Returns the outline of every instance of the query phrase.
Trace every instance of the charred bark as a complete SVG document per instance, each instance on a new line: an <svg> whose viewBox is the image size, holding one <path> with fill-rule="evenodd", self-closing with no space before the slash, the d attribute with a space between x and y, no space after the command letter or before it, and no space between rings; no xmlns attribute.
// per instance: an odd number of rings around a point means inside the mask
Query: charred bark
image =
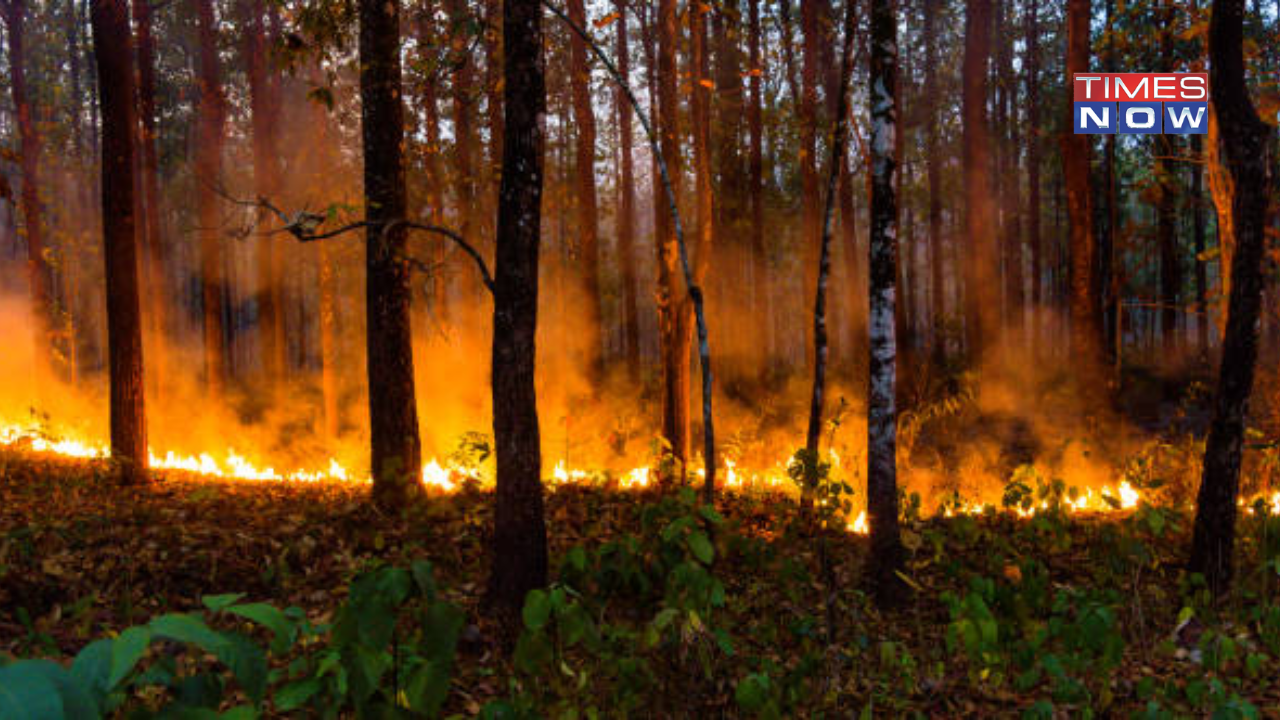
<svg viewBox="0 0 1280 720"><path fill-rule="evenodd" d="M148 461L144 399L142 335L139 301L134 196L135 102L129 17L125 0L93 0L91 10L102 122L102 175L101 179L109 354L111 450L113 460L125 483L145 480Z"/></svg>
<svg viewBox="0 0 1280 720"><path fill-rule="evenodd" d="M404 158L404 115L402 97L398 0L361 0L359 7L360 27L359 45L366 218L366 270L367 364L369 397L373 499L380 507L390 510L399 508L420 491L421 456L411 338L409 268L405 261L407 199Z"/></svg>
<svg viewBox="0 0 1280 720"><path fill-rule="evenodd" d="M540 436L535 387L535 365L543 154L544 146L542 119L546 100L542 48L543 35L540 0L504 0L505 80L504 84L505 138L499 207L495 277L492 382L497 479L491 573L487 591L487 603L512 632L519 626L519 614L526 592L546 584L548 563L541 477Z"/></svg>
<svg viewBox="0 0 1280 720"><path fill-rule="evenodd" d="M1248 95L1243 54L1243 0L1214 0L1209 30L1210 94L1221 127L1226 159L1235 189L1232 205L1236 245L1231 267L1232 279L1213 418L1207 439L1190 558L1190 570L1203 574L1210 588L1218 595L1229 589L1233 573L1233 557L1244 425L1258 350L1258 327L1270 168L1268 128L1261 122Z"/></svg>

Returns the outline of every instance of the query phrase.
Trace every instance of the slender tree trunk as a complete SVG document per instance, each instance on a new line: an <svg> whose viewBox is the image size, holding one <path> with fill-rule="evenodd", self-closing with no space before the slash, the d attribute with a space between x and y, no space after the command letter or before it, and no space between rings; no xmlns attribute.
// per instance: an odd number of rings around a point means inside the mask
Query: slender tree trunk
<svg viewBox="0 0 1280 720"><path fill-rule="evenodd" d="M1232 279L1214 414L1206 444L1189 568L1203 575L1214 592L1221 595L1229 588L1233 572L1234 537L1245 417L1256 363L1267 206L1270 182L1269 129L1261 122L1248 95L1243 54L1243 0L1214 0L1209 30L1211 99L1221 126L1227 162L1235 187L1233 202L1236 246L1231 268Z"/></svg>
<svg viewBox="0 0 1280 720"><path fill-rule="evenodd" d="M39 198L40 180L39 173L40 139L37 133L26 80L25 36L26 0L7 0L3 6L8 32L8 54L11 92L17 123L22 184L19 199L27 248L27 270L34 335L38 385L43 387L47 371L53 370L57 326L53 290L53 268L49 259L43 222L43 209Z"/></svg>
<svg viewBox="0 0 1280 720"><path fill-rule="evenodd" d="M1206 218L1203 194L1203 138L1199 135L1191 135L1192 153L1195 160L1190 164L1191 184L1189 201L1192 205L1192 214L1193 248L1195 256L1195 306L1197 317L1197 349L1202 354L1207 353L1209 347L1207 289L1207 272L1206 263L1203 258L1206 247Z"/></svg>
<svg viewBox="0 0 1280 720"><path fill-rule="evenodd" d="M482 197L477 204L481 213L482 247L488 244L494 232L495 205L499 190L504 137L504 125L501 81L503 52L501 6L503 0L484 0L486 66L485 91L487 99L486 117L489 131L487 163L483 177L486 184Z"/></svg>
<svg viewBox="0 0 1280 720"><path fill-rule="evenodd" d="M1064 179L1070 219L1070 302L1071 350L1078 373L1084 386L1090 386L1102 378L1101 321L1101 304L1097 294L1099 287L1096 277L1097 267L1097 248L1091 194L1089 186L1090 148L1089 136L1064 133L1061 137ZM1089 36L1090 0L1068 0L1066 75L1069 82L1075 73L1088 72L1090 51ZM1068 103L1064 110L1073 111Z"/></svg>
<svg viewBox="0 0 1280 720"><path fill-rule="evenodd" d="M126 0L93 0L91 7L102 122L102 174L101 178L109 353L111 453L124 482L144 481L148 462L144 399L143 364L135 222L134 185L135 100L129 18Z"/></svg>
<svg viewBox="0 0 1280 720"><path fill-rule="evenodd" d="M575 34L570 37L570 78L574 123L576 127L576 222L580 255L581 290L584 307L581 330L584 349L583 363L592 387L598 386L603 370L603 325L599 277L600 258L595 167L596 123L592 106L588 52L585 42ZM581 27L587 27L583 0L568 0L567 7L570 18Z"/></svg>
<svg viewBox="0 0 1280 720"><path fill-rule="evenodd" d="M632 109L621 87L615 89L614 99L617 112L620 157L619 202L617 226L618 238L618 260L622 277L623 333L624 356L629 378L634 382L639 380L640 343L635 250L635 187L633 161ZM630 55L626 0L614 0L617 16L616 52L619 71L623 78L630 82Z"/></svg>
<svg viewBox="0 0 1280 720"><path fill-rule="evenodd" d="M942 325L945 317L944 274L944 253L942 233L942 183L937 114L939 99L937 93L937 36L936 21L940 6L939 0L925 0L923 13L924 63L924 101L928 109L925 121L925 157L928 192L928 229L932 295L930 312L932 329L933 355L936 362L941 362L946 356L945 338Z"/></svg>
<svg viewBox="0 0 1280 720"><path fill-rule="evenodd" d="M1173 350L1177 342L1180 294L1182 282L1181 258L1177 240L1177 185L1172 158L1178 151L1179 145L1171 133L1154 136L1156 152L1155 172L1158 192L1157 217L1157 239L1159 248L1160 270L1161 335L1166 352ZM1162 0L1160 11L1160 62L1162 72L1172 72L1177 67L1173 56L1174 10L1169 0Z"/></svg>
<svg viewBox="0 0 1280 720"><path fill-rule="evenodd" d="M224 323L226 305L224 251L219 230L220 218L216 188L219 183L225 113L217 49L217 35L212 0L196 0L199 42L199 113L195 164L196 174L203 316L204 364L206 388L211 397L220 398L227 373L227 335Z"/></svg>
<svg viewBox="0 0 1280 720"><path fill-rule="evenodd" d="M963 123L962 138L963 148L962 165L965 187L965 215L968 246L965 255L966 294L965 319L967 352L975 367L980 364L996 330L992 320L999 307L998 274L992 270L997 266L997 239L993 203L990 130L986 108L987 102L988 59L991 30L991 0L966 0L964 65L962 103Z"/></svg>
<svg viewBox="0 0 1280 720"><path fill-rule="evenodd" d="M407 213L399 22L400 8L398 0L361 0L359 6L360 28L359 46L364 172L365 215L368 222L366 274L367 360L374 502L387 511L401 508L420 491L421 455L412 355L409 270L404 261L407 230L402 223Z"/></svg>
<svg viewBox="0 0 1280 720"><path fill-rule="evenodd" d="M477 184L475 166L474 110L472 96L475 80L474 62L469 53L470 33L464 30L472 20L465 0L446 0L445 5L451 24L450 32L451 58L456 65L452 74L452 113L454 142L455 184L457 196L458 229L463 237L473 238L477 214ZM479 293L479 284L474 281L472 273L463 276L464 297L469 305Z"/></svg>
<svg viewBox="0 0 1280 720"><path fill-rule="evenodd" d="M802 207L801 224L804 272L803 298L815 297L821 238L821 214L817 170L818 85L821 45L824 33L819 27L819 0L800 0L803 41L803 54L801 72L802 85L799 112L801 196ZM804 344L806 365L811 367L814 360L808 351L810 344Z"/></svg>
<svg viewBox="0 0 1280 720"><path fill-rule="evenodd" d="M1002 1L999 22L1001 41L999 76L1004 120L1004 139L1001 168L1001 203L1003 207L1002 240L1005 271L1005 288L1008 328L1021 336L1026 321L1023 263L1023 243L1021 211L1022 206L1020 173L1021 131L1023 126L1018 116L1019 103L1013 62L1014 6L1012 0Z"/></svg>
<svg viewBox="0 0 1280 720"><path fill-rule="evenodd" d="M763 357L760 366L760 377L766 376L772 356L771 329L772 310L769 291L772 285L765 242L763 152L764 139L763 124L763 80L764 70L761 37L760 0L749 0L748 34L749 52L749 101L747 112L749 147L748 195L750 204L750 225L749 232L752 263L752 306L760 345L763 349Z"/></svg>
<svg viewBox="0 0 1280 720"><path fill-rule="evenodd" d="M663 414L663 436L683 478L689 458L690 445L689 408L689 346L685 344L681 355L679 317L682 299L677 293L679 253L673 217L667 202L655 201L657 243L659 251L658 290L659 331L662 356ZM676 57L678 34L675 0L658 0L657 41L658 129L663 159L671 176L674 192L679 198L681 170L678 134L678 113ZM655 197L663 197L661 183L655 171Z"/></svg>
<svg viewBox="0 0 1280 720"><path fill-rule="evenodd" d="M546 584L548 563L542 488L540 442L535 386L535 345L537 318L543 151L544 147L541 119L546 103L542 51L543 37L540 0L504 0L505 79L505 140L499 204L494 306L492 381L497 477L491 575L486 600L512 633L519 627L520 610L527 591Z"/></svg>
<svg viewBox="0 0 1280 720"><path fill-rule="evenodd" d="M1028 194L1027 242L1031 252L1031 265L1030 302L1036 310L1045 303L1046 295L1043 285L1044 266L1041 233L1041 189L1039 77L1039 40L1038 3L1027 3L1024 13L1026 44L1025 72L1027 103L1027 160ZM1032 344L1034 353L1040 333L1038 327L1040 323L1037 317L1033 323L1033 333Z"/></svg>
<svg viewBox="0 0 1280 720"><path fill-rule="evenodd" d="M710 84L706 15L710 6L696 4L688 10L690 38L690 120L693 143L693 156L695 191L694 282L701 285L708 269L715 230L711 168L710 127ZM677 325L677 352L686 370L683 375L685 386L677 392L685 398L686 416L690 413L687 407L689 402L691 377L688 371L695 331L694 303L686 282L686 292L681 300ZM707 502L712 501L709 490Z"/></svg>
<svg viewBox="0 0 1280 720"><path fill-rule="evenodd" d="M902 583L899 577L904 555L899 534L896 471L896 389L895 286L897 255L897 211L895 194L896 150L900 140L896 131L897 39L895 11L892 0L871 0L871 41L869 97L871 128L872 175L869 302L870 314L870 354L868 412L867 510L871 534L867 579L879 606L890 607L900 595Z"/></svg>
<svg viewBox="0 0 1280 720"><path fill-rule="evenodd" d="M827 188L819 250L819 260L813 313L814 366L809 417L806 438L806 474L802 500L802 510L806 515L812 510L813 496L819 479L817 473L825 396L826 368L829 353L826 309L831 260L831 245L841 170L848 130L848 88L853 69L854 34L856 27L855 3L848 2L846 6L839 81L836 90L837 102L833 118Z"/></svg>

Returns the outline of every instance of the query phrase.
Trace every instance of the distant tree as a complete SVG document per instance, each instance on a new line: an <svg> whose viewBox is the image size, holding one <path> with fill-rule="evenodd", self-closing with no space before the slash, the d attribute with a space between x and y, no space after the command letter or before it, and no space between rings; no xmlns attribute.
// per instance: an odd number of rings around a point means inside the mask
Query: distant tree
<svg viewBox="0 0 1280 720"><path fill-rule="evenodd" d="M277 197L281 183L277 143L280 121L280 102L276 83L272 82L273 67L269 57L270 39L265 25L266 5L264 0L241 0L243 44L249 86L255 194L263 198ZM257 300L260 346L266 379L272 387L280 387L285 374L287 345L285 334L282 284L283 274L282 244L270 236L259 237L257 262L258 276Z"/></svg>
<svg viewBox="0 0 1280 720"><path fill-rule="evenodd" d="M1032 2L1026 4L1024 12L1024 33L1026 41L1025 64L1024 72L1027 102L1026 162L1027 168L1027 233L1026 242L1030 249L1030 291L1029 302L1034 309L1047 301L1044 286L1044 267L1041 232L1041 159L1040 122L1040 67L1038 3ZM1036 352L1040 333L1038 316L1033 321L1032 338L1032 353Z"/></svg>
<svg viewBox="0 0 1280 720"><path fill-rule="evenodd" d="M937 64L938 60L937 35L937 20L943 4L940 0L925 0L923 12L924 71L925 147L926 178L928 193L928 205L927 216L931 295L932 349L935 360L942 360L946 354L945 340L942 325L945 315L945 266L942 230L942 160L939 147Z"/></svg>
<svg viewBox="0 0 1280 720"><path fill-rule="evenodd" d="M7 30L9 73L9 82L19 139L19 161L22 177L19 199L27 248L27 269L34 336L38 376L53 367L55 354L55 333L58 326L54 304L53 283L54 275L47 248L43 209L39 198L40 184L39 162L41 146L27 84L27 62L25 49L27 5L26 0L0 0Z"/></svg>
<svg viewBox="0 0 1280 720"><path fill-rule="evenodd" d="M366 272L367 364L374 501L384 509L397 509L420 490L421 456L411 338L409 268L405 261L407 195L404 158L404 115L402 94L398 0L361 0L359 7L360 34L359 41L366 233Z"/></svg>
<svg viewBox="0 0 1280 720"><path fill-rule="evenodd" d="M993 172L988 114L988 72L992 19L991 0L965 0L965 34L962 103L963 126L962 133L962 163L965 199L965 225L967 240L965 255L965 320L967 353L975 365L980 363L997 329L992 321L999 308L998 261L997 231L992 180Z"/></svg>
<svg viewBox="0 0 1280 720"><path fill-rule="evenodd" d="M1231 286L1213 418L1207 438L1189 568L1202 574L1213 592L1221 594L1229 588L1233 572L1233 555L1244 425L1258 351L1258 330L1267 206L1271 184L1268 129L1259 118L1249 96L1245 75L1243 24L1244 0L1214 0L1209 30L1210 82L1211 101L1221 127L1225 156L1235 190L1232 203L1236 247L1231 262Z"/></svg>
<svg viewBox="0 0 1280 720"><path fill-rule="evenodd" d="M867 488L869 526L871 534L867 578L877 602L883 607L891 605L901 592L902 581L899 577L904 555L899 532L898 490L896 480L896 367L895 306L898 223L895 192L896 152L901 140L897 131L897 24L894 0L871 0L869 94L871 165L872 180L869 279L869 362Z"/></svg>
<svg viewBox="0 0 1280 720"><path fill-rule="evenodd" d="M603 371L603 325L599 276L600 257L595 166L596 138L596 123L591 97L590 73L586 43L578 36L570 34L570 81L576 142L575 187L576 228L578 239L581 290L584 307L581 330L585 349L583 365L593 386L598 384ZM581 27L587 26L583 0L567 0L568 15Z"/></svg>
<svg viewBox="0 0 1280 720"><path fill-rule="evenodd" d="M536 400L535 371L544 140L541 117L545 111L542 10L539 0L503 0L504 75L504 153L498 209L492 359L492 398L497 481L492 548L492 568L487 590L487 603L509 629L518 627L520 610L527 591L546 584L548 564L541 469L540 432Z"/></svg>
<svg viewBox="0 0 1280 720"><path fill-rule="evenodd" d="M143 358L135 226L134 175L136 124L132 43L126 0L91 0L91 14L102 120L102 158L101 181L109 356L111 454L125 483L145 480L148 460L144 399Z"/></svg>
<svg viewBox="0 0 1280 720"><path fill-rule="evenodd" d="M224 270L224 251L220 229L219 199L216 188L220 182L221 158L224 139L226 108L221 83L221 69L218 50L219 35L212 0L195 0L198 31L198 81L199 97L195 158L197 221L200 244L200 258L203 318L204 366L206 387L211 396L220 397L227 374L227 332L224 324L226 297Z"/></svg>
<svg viewBox="0 0 1280 720"><path fill-rule="evenodd" d="M142 175L138 188L142 197L141 237L145 239L147 277L145 283L147 300L146 305L154 351L149 354L147 368L149 380L155 389L162 388L165 381L165 349L163 345L171 295L167 292L166 271L168 252L162 233L160 208L161 200L157 143L159 138L156 93L156 54L152 5L150 0L132 0L133 21L136 28L137 104L140 127L138 151L138 169Z"/></svg>
<svg viewBox="0 0 1280 720"><path fill-rule="evenodd" d="M635 246L636 208L632 128L632 109L621 87L615 87L614 101L616 105L620 163L617 233L619 270L622 276L623 334L625 360L629 375L633 381L639 379L639 364L640 338L638 309ZM619 72L629 83L630 77L630 54L626 0L614 0L614 11L618 17L616 21L616 52Z"/></svg>
<svg viewBox="0 0 1280 720"><path fill-rule="evenodd" d="M773 279L770 273L765 243L763 86L765 57L761 45L761 33L760 0L749 0L748 31L749 96L747 110L749 141L748 182L750 247L752 252L752 303L754 322L765 357L759 371L766 374L771 353L772 307L770 292Z"/></svg>
<svg viewBox="0 0 1280 720"><path fill-rule="evenodd" d="M1100 285L1096 276L1098 264L1092 195L1090 188L1090 136L1071 133L1072 122L1067 122L1061 139L1063 171L1070 225L1070 303L1071 349L1078 374L1085 385L1090 386L1102 378L1102 350L1100 342L1102 335ZM1069 82L1074 74L1089 71L1090 43L1090 0L1067 0L1067 33L1066 76ZM1071 103L1065 103L1064 112L1073 112Z"/></svg>

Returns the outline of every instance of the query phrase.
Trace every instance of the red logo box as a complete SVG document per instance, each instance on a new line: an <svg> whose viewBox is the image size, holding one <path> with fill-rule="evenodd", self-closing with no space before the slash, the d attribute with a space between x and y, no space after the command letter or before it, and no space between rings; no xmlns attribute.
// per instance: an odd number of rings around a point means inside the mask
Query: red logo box
<svg viewBox="0 0 1280 720"><path fill-rule="evenodd" d="M1076 73L1073 77L1073 101L1078 102L1097 102L1108 101L1131 102L1167 102L1208 101L1208 73Z"/></svg>

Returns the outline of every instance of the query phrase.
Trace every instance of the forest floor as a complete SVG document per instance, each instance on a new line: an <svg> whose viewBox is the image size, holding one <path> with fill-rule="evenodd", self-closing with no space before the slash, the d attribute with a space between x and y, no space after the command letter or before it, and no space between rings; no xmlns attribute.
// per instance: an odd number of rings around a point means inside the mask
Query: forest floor
<svg viewBox="0 0 1280 720"><path fill-rule="evenodd" d="M594 706L606 717L850 716L866 709L883 716L1076 716L1087 707L1104 716L1280 716L1280 542L1275 517L1244 517L1238 588L1227 600L1212 604L1180 568L1190 520L1183 510L1142 506L1134 514L1097 517L1045 514L1028 521L1004 513L906 521L907 587L902 603L879 612L859 588L867 539L841 530L819 535L797 532L796 507L789 498L756 494L725 495L718 504L725 521L714 532L715 562L706 565L725 590L705 603L700 620L673 636L633 643L642 678L628 680L586 649L563 648L561 667L538 679L508 662L479 610L484 588L491 494L473 489L427 499L392 517L372 509L363 486L218 481L172 473L141 489L108 483L103 465L0 449L0 656L68 658L89 642L165 612L200 610L202 596L234 592L281 607L297 606L318 623L330 618L356 572L376 560L399 565L428 558L445 596L467 614L446 709L473 716L492 698L518 693L549 717ZM599 627L644 627L673 602L671 568L655 570L672 547L662 545L651 521L679 514L653 490L638 492L563 486L549 491L547 513L553 571L592 602ZM642 581L625 593L607 579L622 571L630 556ZM616 551L629 541L638 549L631 556Z"/></svg>

